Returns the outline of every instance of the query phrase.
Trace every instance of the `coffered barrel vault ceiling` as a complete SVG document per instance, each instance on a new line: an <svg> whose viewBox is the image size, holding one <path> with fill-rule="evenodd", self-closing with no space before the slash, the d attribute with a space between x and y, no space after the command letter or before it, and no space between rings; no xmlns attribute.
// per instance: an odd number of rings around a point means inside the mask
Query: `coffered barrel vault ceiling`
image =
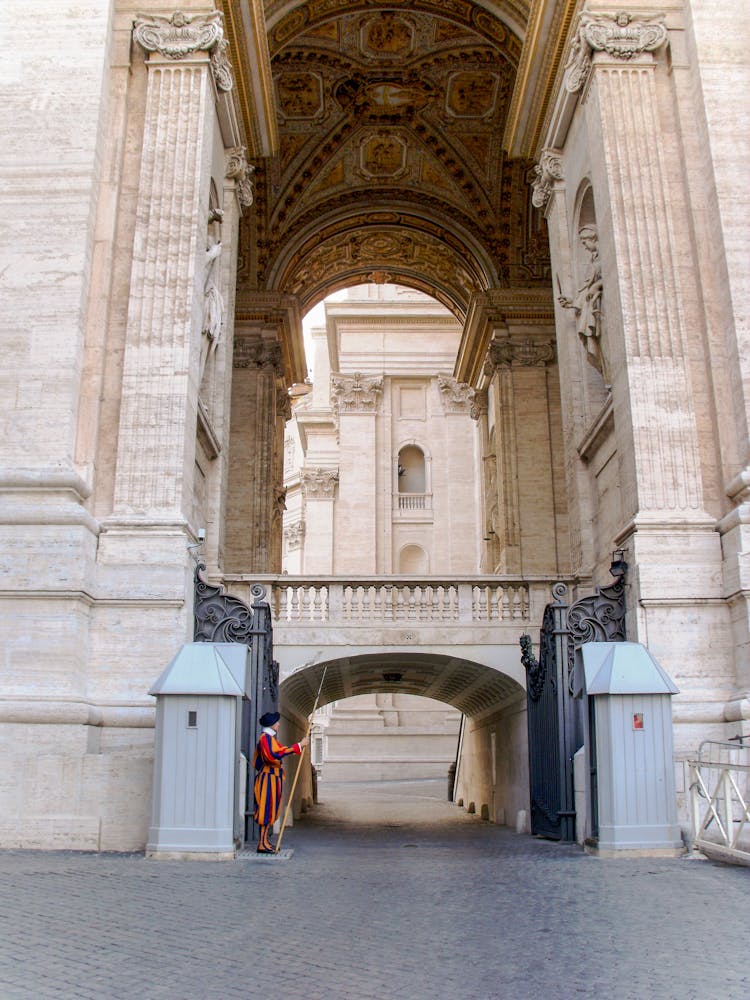
<svg viewBox="0 0 750 1000"><path fill-rule="evenodd" d="M462 0L410 0L409 4L312 0L303 4L271 3L265 9L272 102L278 139L271 155L255 159L255 203L243 221L238 292L275 291L298 297L303 312L335 289L367 281L400 283L433 294L463 320L472 295L491 288L548 285L548 240L540 213L530 205L531 158L509 157L502 145L510 110L520 102L514 89L520 63L529 62L522 46L531 4L525 0L483 5ZM239 21L242 5L224 5L230 28Z"/></svg>

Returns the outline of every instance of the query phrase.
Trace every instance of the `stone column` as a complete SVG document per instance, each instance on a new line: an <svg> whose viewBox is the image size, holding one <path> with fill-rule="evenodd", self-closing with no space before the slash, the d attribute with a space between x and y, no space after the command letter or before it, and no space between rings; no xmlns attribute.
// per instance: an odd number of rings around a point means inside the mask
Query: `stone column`
<svg viewBox="0 0 750 1000"><path fill-rule="evenodd" d="M238 322L235 332L233 370L225 565L226 571L234 573L279 573L281 569L282 520L285 492L283 488L283 439L285 422L291 417L291 405L285 386L281 344L272 337L274 332Z"/></svg>
<svg viewBox="0 0 750 1000"><path fill-rule="evenodd" d="M300 474L304 508L305 537L304 556L304 573L308 575L329 575L334 573L333 557L334 525L334 499L339 476L338 469L311 467L302 469Z"/></svg>
<svg viewBox="0 0 750 1000"><path fill-rule="evenodd" d="M585 462L581 461L577 447L599 415L606 417L606 408L611 409L611 398L593 368L587 363L578 338L570 329L570 315L557 303L558 330L562 331L556 342L561 393L561 415L565 448L565 474L568 502L571 569L576 574L591 575L595 560L593 532L589 529L593 522L592 495ZM532 186L532 203L536 208L543 209L547 220L551 254L558 283L562 279L567 287L573 287L574 279L570 248L571 224L567 208L563 164L559 149L545 149L535 170L536 176Z"/></svg>
<svg viewBox="0 0 750 1000"><path fill-rule="evenodd" d="M671 170L665 160L660 103L674 98L663 55L668 43L668 32L659 17L582 13L563 83L570 95L582 94L579 110L585 124L599 234L605 347L610 378L617 451L622 528L612 541L626 548L631 569L628 596L628 638L645 642L676 677L684 691L676 705L709 692L713 698L728 683L726 647L722 649L726 624L721 599L721 549L715 521L706 511L696 418L697 404L690 373L690 321L683 308L683 283L690 275L681 238ZM686 662L692 677L683 681ZM694 617L685 609L700 606Z"/></svg>
<svg viewBox="0 0 750 1000"><path fill-rule="evenodd" d="M192 494L203 298L202 277L211 153L214 97L211 56L223 45L221 17L218 13L190 18L178 12L170 18L136 19L133 39L149 52L147 93L123 378L114 499L114 525L154 522L186 528Z"/></svg>
<svg viewBox="0 0 750 1000"><path fill-rule="evenodd" d="M498 517L494 530L499 537L499 555L502 572L512 574L556 573L561 571L558 547L561 540L556 505L561 500L559 474L562 465L561 442L553 432L551 405L559 404L554 380L550 378L549 368L555 361L554 342L550 334L524 335L506 328L496 330L489 348L485 372L490 379L489 392L492 396L495 417Z"/></svg>
<svg viewBox="0 0 750 1000"><path fill-rule="evenodd" d="M337 508L335 529L338 537L347 539L347 545L340 548L340 564L334 567L336 574L375 574L377 567L377 527L376 523L377 471L377 420L383 388L383 377L367 377L356 373L352 375L331 374L331 398L338 412L341 445L339 459L339 499ZM372 503L363 508L362 497L372 498Z"/></svg>

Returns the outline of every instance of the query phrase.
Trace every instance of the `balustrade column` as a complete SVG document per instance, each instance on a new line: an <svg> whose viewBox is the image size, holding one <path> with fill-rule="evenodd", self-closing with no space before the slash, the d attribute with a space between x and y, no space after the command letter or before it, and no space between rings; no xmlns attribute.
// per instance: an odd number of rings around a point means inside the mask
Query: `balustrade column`
<svg viewBox="0 0 750 1000"><path fill-rule="evenodd" d="M192 502L201 327L203 304L203 260L214 121L211 53L221 47L222 33L220 14L189 18L179 13L170 18L137 19L133 38L150 53L147 63L148 78L122 386L122 395L114 499L114 521L186 522Z"/></svg>

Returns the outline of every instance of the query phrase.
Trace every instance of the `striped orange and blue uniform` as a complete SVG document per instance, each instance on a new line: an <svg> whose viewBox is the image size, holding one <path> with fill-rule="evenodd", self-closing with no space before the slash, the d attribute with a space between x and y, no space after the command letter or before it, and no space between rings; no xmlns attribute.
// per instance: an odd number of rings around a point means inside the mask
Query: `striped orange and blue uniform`
<svg viewBox="0 0 750 1000"><path fill-rule="evenodd" d="M289 754L301 754L300 744L296 743L289 747L282 746L272 734L263 733L257 745L254 760L254 768L257 773L254 786L255 809L254 814L255 822L260 826L271 826L278 817L282 793L283 777L282 759Z"/></svg>

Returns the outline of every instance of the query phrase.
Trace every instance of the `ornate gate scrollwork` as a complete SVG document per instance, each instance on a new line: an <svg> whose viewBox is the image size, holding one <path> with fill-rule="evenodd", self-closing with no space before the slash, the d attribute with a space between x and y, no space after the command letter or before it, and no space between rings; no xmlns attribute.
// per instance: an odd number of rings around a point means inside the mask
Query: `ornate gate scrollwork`
<svg viewBox="0 0 750 1000"><path fill-rule="evenodd" d="M194 629L194 642L233 642L251 644L253 632L253 610L240 599L226 593L223 587L210 585L201 578L201 572L207 568L202 562L197 565L195 572ZM266 593L263 585L255 584L251 588L251 594L254 599L254 605L262 601Z"/></svg>

